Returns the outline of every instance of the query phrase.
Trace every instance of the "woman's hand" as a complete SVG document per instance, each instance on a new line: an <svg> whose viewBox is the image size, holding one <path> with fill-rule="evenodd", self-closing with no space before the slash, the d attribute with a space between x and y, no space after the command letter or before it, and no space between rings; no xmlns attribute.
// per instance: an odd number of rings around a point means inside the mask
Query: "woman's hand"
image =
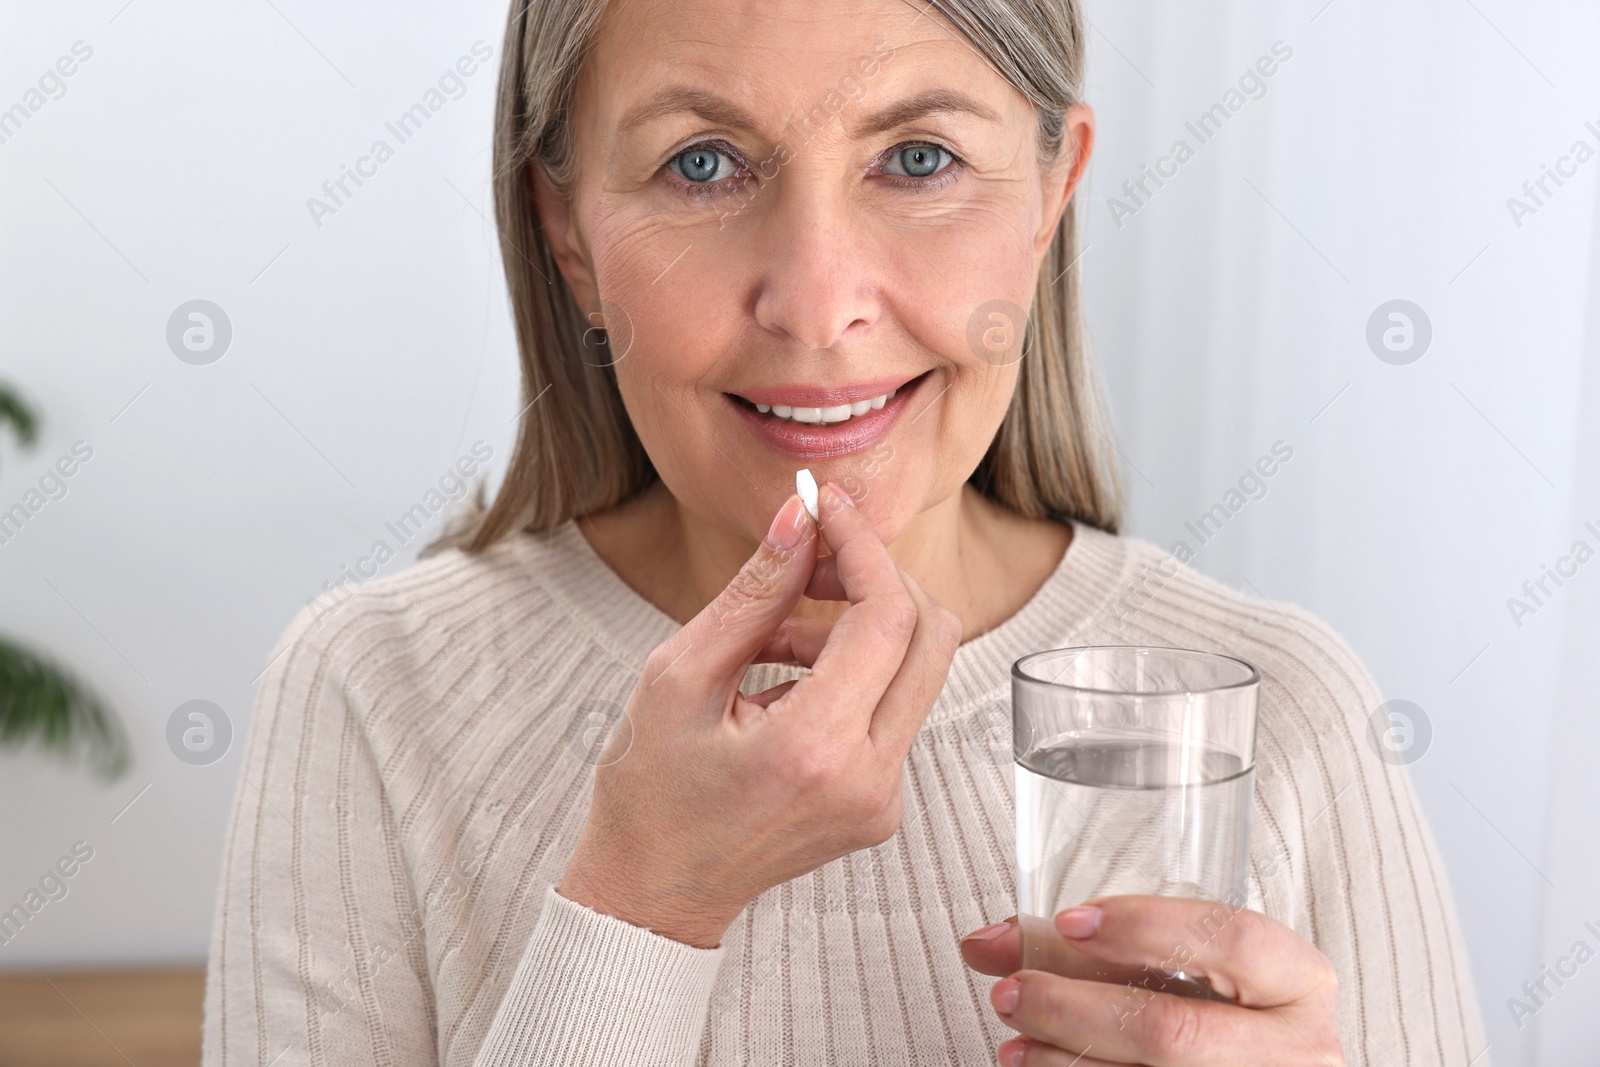
<svg viewBox="0 0 1600 1067"><path fill-rule="evenodd" d="M820 531L833 556L818 561L818 532L795 495L784 504L758 551L714 602L651 653L622 720L599 758L592 809L558 891L579 903L692 945L715 946L732 920L760 893L850 852L884 842L899 828L904 761L912 740L943 687L962 624L897 567L867 521L831 482L819 495ZM810 667L810 674L747 698L737 691L751 662L790 662ZM787 618L802 594L850 603L836 622Z"/></svg>
<svg viewBox="0 0 1600 1067"><path fill-rule="evenodd" d="M1337 1027L1337 979L1329 962L1317 949L1287 927L1262 914L1211 901L1149 896L1112 896L1058 913L1054 925L1066 940L1072 974L1141 972L1141 986L1022 969L1019 932L1014 920L983 929L961 941L963 957L974 970L1004 978L991 990L991 1001L1002 1022L1024 1034L999 1046L999 1062L1006 1067L1095 1067L1102 1064L1190 1065L1287 1064L1339 1067L1344 1063ZM1236 1003L1189 998L1161 991L1164 977L1175 971L1206 978L1216 993Z"/></svg>

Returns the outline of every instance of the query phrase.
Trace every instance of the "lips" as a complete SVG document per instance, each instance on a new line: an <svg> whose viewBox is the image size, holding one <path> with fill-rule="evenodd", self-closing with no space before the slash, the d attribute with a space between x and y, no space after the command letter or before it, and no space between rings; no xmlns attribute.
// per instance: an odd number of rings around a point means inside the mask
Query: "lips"
<svg viewBox="0 0 1600 1067"><path fill-rule="evenodd" d="M724 394L739 418L755 437L777 452L798 460L815 460L848 455L868 448L886 436L926 381L929 371L911 378L878 379L836 387L794 386L763 388L740 394Z"/></svg>
<svg viewBox="0 0 1600 1067"><path fill-rule="evenodd" d="M903 375L865 380L844 385L801 385L758 387L735 394L728 394L751 404L782 405L794 407L822 407L853 403L889 393L914 381L923 376L925 373L914 376Z"/></svg>

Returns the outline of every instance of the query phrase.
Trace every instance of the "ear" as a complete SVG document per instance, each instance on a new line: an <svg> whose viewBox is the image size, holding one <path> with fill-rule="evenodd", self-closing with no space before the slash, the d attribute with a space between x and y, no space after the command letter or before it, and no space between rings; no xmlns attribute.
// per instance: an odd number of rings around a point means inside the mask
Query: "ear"
<svg viewBox="0 0 1600 1067"><path fill-rule="evenodd" d="M573 225L571 204L552 187L539 163L533 162L528 165L527 178L532 187L540 225L559 269L579 307L591 311L599 309L598 288L586 246L580 230Z"/></svg>
<svg viewBox="0 0 1600 1067"><path fill-rule="evenodd" d="M1041 220L1042 224L1034 239L1036 260L1042 262L1058 228L1063 214L1068 208L1071 198L1085 171L1093 148L1096 116L1087 104L1076 104L1068 108L1064 116L1062 144L1059 156L1046 171L1043 192L1044 211Z"/></svg>

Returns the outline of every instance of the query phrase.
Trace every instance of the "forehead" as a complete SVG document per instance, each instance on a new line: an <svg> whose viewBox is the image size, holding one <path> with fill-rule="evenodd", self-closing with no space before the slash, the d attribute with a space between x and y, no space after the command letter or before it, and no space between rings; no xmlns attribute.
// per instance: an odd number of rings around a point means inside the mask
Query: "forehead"
<svg viewBox="0 0 1600 1067"><path fill-rule="evenodd" d="M660 99L666 87L698 89L733 101L776 133L786 118L815 106L831 93L881 96L880 104L904 92L957 87L999 115L1026 111L1026 100L993 71L962 36L925 4L898 0L610 0L585 63L583 97L595 110L591 118L606 128L665 109L671 102Z"/></svg>

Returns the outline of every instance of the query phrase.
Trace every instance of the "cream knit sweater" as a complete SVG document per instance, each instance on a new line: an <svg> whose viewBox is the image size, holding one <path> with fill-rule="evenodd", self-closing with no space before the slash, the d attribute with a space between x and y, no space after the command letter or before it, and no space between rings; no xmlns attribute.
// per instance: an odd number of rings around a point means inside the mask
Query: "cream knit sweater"
<svg viewBox="0 0 1600 1067"><path fill-rule="evenodd" d="M626 586L570 522L543 536L518 536L476 557L449 551L396 575L319 598L291 623L263 675L229 832L210 955L204 1022L205 1063L217 1067L320 1065L703 1064L989 1064L1009 1032L987 1004L990 979L969 972L958 955L957 938L1015 912L1008 667L1025 652L1077 644L1140 643L1225 651L1253 662L1263 672L1249 905L1289 925L1330 957L1340 979L1340 1027L1350 1065L1488 1065L1478 1007L1444 872L1403 768L1380 761L1366 743L1367 718L1382 698L1350 650L1309 613L1247 598L1179 566L1152 545L1080 526L1056 571L1013 618L960 646L943 691L907 759L905 821L894 838L763 893L712 950L692 948L567 901L553 891L585 819L600 742L627 699L647 655L677 624ZM744 685L752 693L800 672L795 666L757 665Z"/></svg>

